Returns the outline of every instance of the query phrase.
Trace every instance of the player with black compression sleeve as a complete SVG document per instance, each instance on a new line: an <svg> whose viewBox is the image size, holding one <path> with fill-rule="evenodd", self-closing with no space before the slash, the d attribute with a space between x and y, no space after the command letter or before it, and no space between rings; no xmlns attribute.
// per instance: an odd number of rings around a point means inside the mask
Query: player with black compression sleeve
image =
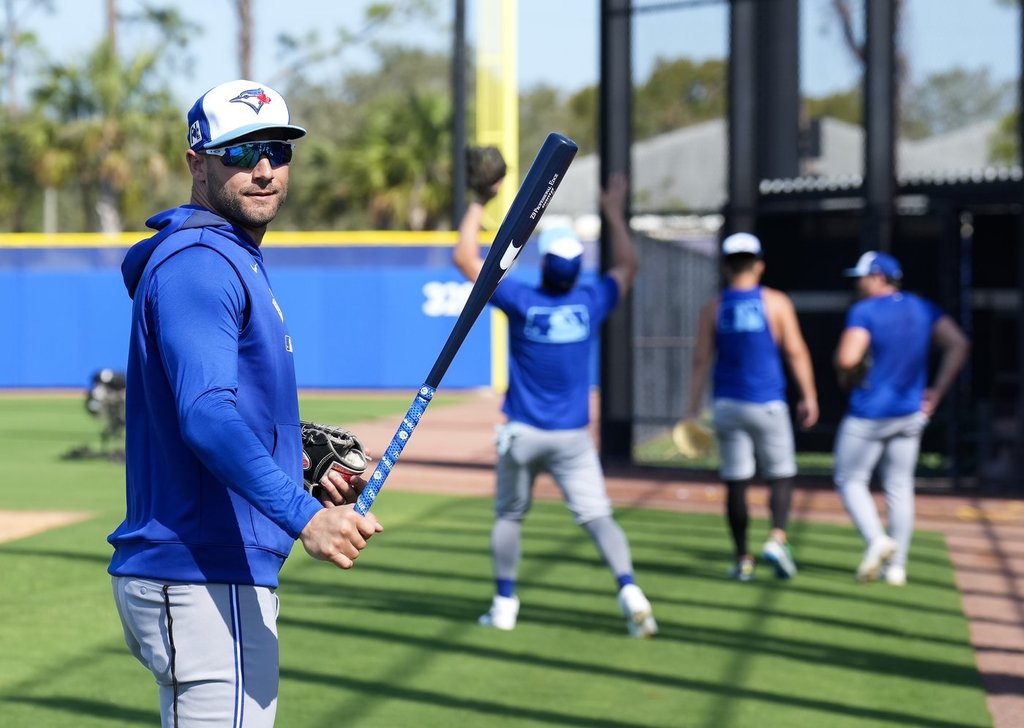
<svg viewBox="0 0 1024 728"><path fill-rule="evenodd" d="M796 467L794 438L787 399L783 361L789 365L800 393L797 412L800 427L812 427L818 419L817 392L810 355L791 299L785 293L760 285L766 266L760 240L749 232L735 232L721 241L722 271L727 285L703 304L699 316L686 418L694 419L702 406L706 386L711 373L714 422L720 457L719 475L726 486L726 516L736 558L728 573L731 578L746 582L754 578L755 561L748 549L749 518L747 488L756 474L764 478L770 489L771 530L762 550L762 557L772 565L776 577L790 579L798 571L789 546L787 532Z"/></svg>
<svg viewBox="0 0 1024 728"><path fill-rule="evenodd" d="M303 486L303 456L291 337L264 267L259 243L286 198L293 141L306 131L291 124L284 99L269 87L242 79L217 86L198 100L189 113L189 148L185 155L193 181L191 203L159 214L146 223L159 232L129 249L121 269L133 306L126 394L126 518L108 538L115 550L110 565L115 599L129 649L153 673L159 686L163 724L184 728L201 725L273 726L278 687L277 598L278 573L298 537L309 554L348 569L380 525L372 515L360 516L351 505L363 481L332 472L321 481L330 497L319 503Z"/></svg>

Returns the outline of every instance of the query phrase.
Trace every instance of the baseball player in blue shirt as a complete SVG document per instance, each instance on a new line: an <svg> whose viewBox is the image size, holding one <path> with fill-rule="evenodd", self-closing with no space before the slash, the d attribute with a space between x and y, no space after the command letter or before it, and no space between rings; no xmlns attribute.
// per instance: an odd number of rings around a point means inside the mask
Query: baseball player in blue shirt
<svg viewBox="0 0 1024 728"><path fill-rule="evenodd" d="M590 385L588 368L592 346L602 323L631 288L639 266L623 211L628 187L623 174L612 175L600 199L612 240L612 267L594 282L578 283L584 247L569 229L548 229L541 233L538 248L543 257L540 286L507 277L494 292L491 302L508 316L510 356L509 383L503 407L507 420L499 436L495 515L491 542L496 591L489 611L478 620L483 625L509 631L516 626L520 604L515 589L521 547L521 525L531 507L534 478L541 472L548 472L558 485L576 522L588 532L617 581L619 606L626 620L628 634L637 637L651 637L657 630L650 603L634 580L630 548L625 534L614 519L598 454L588 429ZM467 206L452 259L468 280L475 281L483 265L478 242L484 205L478 199Z"/></svg>
<svg viewBox="0 0 1024 728"><path fill-rule="evenodd" d="M874 581L881 573L889 584L905 585L907 557L914 524L914 475L923 429L967 360L970 344L959 326L930 301L900 290L903 274L899 261L887 254L869 250L844 274L855 279L860 300L850 308L835 356L835 364L841 385L850 389L848 409L838 431L835 446L834 479L845 507L867 545L856 573L859 581ZM890 533L884 529L868 488L877 465L885 496ZM942 356L933 384L927 388L928 356L932 343L941 348Z"/></svg>
<svg viewBox="0 0 1024 728"><path fill-rule="evenodd" d="M273 88L242 79L211 88L190 109L186 159L192 178L191 203L155 215L146 224L158 232L129 249L121 269L133 306L126 393L126 517L108 538L115 550L108 570L128 649L152 672L158 683L163 726L273 726L278 692L277 576L297 537L310 555L348 570L373 534L382 530L374 515L359 516L352 505L362 482L330 472L320 481L327 494L320 503L302 487L303 457L291 336L266 272L259 244L287 195L293 144L306 130L291 124L285 101Z"/></svg>
<svg viewBox="0 0 1024 728"><path fill-rule="evenodd" d="M719 475L726 485L726 513L735 553L735 562L728 573L731 578L749 582L754 576L755 560L748 548L747 486L758 471L770 487L771 532L762 549L762 557L771 564L777 577L787 579L798 573L788 540L787 530L796 465L794 440L787 399L783 359L788 363L799 390L797 417L800 427L812 427L818 419L817 393L811 360L791 299L785 293L760 285L765 268L760 240L752 234L738 231L722 240L722 268L727 283L723 290L706 303L700 312L686 418L693 419L699 415L706 385L713 366L713 416L720 457Z"/></svg>

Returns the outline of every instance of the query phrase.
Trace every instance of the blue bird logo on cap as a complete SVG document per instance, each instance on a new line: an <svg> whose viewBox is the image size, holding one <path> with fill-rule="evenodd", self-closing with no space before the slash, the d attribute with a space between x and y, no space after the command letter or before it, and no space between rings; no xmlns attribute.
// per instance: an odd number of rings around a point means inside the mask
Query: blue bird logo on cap
<svg viewBox="0 0 1024 728"><path fill-rule="evenodd" d="M254 112L258 114L263 105L270 103L271 99L262 88L256 88L243 91L235 97L229 100L232 103L243 103L252 108Z"/></svg>

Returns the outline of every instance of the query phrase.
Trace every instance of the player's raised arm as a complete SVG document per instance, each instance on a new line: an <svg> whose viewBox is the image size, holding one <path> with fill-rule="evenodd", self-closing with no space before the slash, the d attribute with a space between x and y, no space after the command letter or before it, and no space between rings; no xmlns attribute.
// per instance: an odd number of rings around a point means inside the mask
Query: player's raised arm
<svg viewBox="0 0 1024 728"><path fill-rule="evenodd" d="M474 146L467 149L466 162L467 183L472 198L467 207L459 226L459 237L453 252L453 261L467 279L472 282L476 281L483 266L484 259L479 250L479 236L482 226L485 204L497 195L504 181L507 169L506 164L499 150L492 146Z"/></svg>
<svg viewBox="0 0 1024 728"><path fill-rule="evenodd" d="M605 221L609 227L611 245L612 263L608 272L619 284L620 296L625 296L631 288L639 268L638 259L625 215L625 208L628 192L628 182L625 174L621 172L611 173L601 196L600 201Z"/></svg>
<svg viewBox="0 0 1024 728"><path fill-rule="evenodd" d="M468 206L458 229L459 235L456 245L453 250L452 257L454 263L469 281L475 282L483 266L484 259L480 252L479 236L485 207L478 200L472 200Z"/></svg>

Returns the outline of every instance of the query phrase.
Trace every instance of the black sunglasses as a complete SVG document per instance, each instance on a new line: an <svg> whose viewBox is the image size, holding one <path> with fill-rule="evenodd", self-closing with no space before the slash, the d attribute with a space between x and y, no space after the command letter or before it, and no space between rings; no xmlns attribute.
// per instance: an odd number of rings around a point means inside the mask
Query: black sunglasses
<svg viewBox="0 0 1024 728"><path fill-rule="evenodd" d="M255 167L263 156L267 157L272 167L278 167L291 162L294 145L284 141L253 141L215 149L207 149L202 153L220 157L221 161L225 166L251 169Z"/></svg>

